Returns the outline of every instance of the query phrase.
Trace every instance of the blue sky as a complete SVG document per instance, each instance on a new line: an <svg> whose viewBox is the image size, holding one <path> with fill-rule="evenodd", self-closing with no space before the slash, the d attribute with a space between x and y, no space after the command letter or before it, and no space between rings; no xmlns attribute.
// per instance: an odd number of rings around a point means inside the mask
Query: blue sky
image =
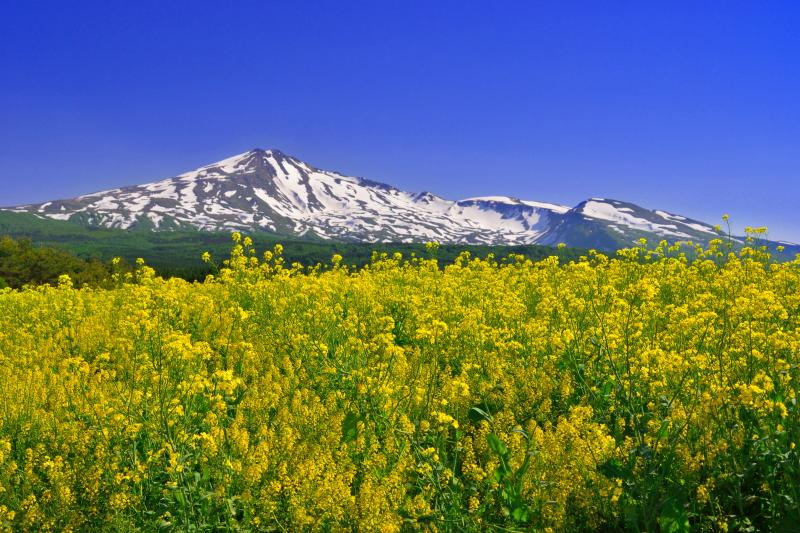
<svg viewBox="0 0 800 533"><path fill-rule="evenodd" d="M276 147L320 167L363 176L414 191L428 190L449 198L501 194L573 205L591 196L618 198L715 222L727 211L739 225L769 225L773 237L800 241L800 31L800 4L793 2L375 2L197 2L6 2L0 18L0 206L41 201L167 177L254 147Z"/></svg>

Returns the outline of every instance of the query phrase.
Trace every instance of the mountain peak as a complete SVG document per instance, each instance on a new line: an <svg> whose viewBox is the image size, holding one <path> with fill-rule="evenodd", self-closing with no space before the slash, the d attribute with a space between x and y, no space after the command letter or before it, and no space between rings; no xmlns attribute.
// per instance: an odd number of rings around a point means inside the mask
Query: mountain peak
<svg viewBox="0 0 800 533"><path fill-rule="evenodd" d="M295 166L302 164L300 160L288 155L277 149L269 149L255 148L248 151L205 165L194 170L181 174L176 177L185 179L204 178L222 178L237 175L244 175L256 173L274 173L274 170L268 170L284 163L288 163Z"/></svg>
<svg viewBox="0 0 800 533"><path fill-rule="evenodd" d="M254 148L249 151L245 154L252 155L269 156L273 155L278 156L291 157L286 154L280 150L275 148L266 149L260 148Z"/></svg>
<svg viewBox="0 0 800 533"><path fill-rule="evenodd" d="M229 161L233 160L246 161L260 160L268 158L273 158L277 160L286 159L295 159L279 150L273 148L269 149L255 148L233 157L221 161ZM222 162L218 162L208 166L217 165Z"/></svg>

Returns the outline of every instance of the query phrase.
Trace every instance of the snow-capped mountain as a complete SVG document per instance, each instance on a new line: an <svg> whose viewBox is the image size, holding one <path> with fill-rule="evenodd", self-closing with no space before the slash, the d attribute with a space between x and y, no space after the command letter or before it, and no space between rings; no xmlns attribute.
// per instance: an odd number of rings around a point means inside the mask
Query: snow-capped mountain
<svg viewBox="0 0 800 533"><path fill-rule="evenodd" d="M180 229L266 231L286 235L348 241L387 242L437 241L447 243L514 244L553 244L561 242L574 246L614 249L631 243L642 236L652 239L707 241L715 236L713 226L663 211L651 211L629 203L595 198L582 202L575 207L497 196L451 201L427 192L414 194L378 182L319 169L276 150L256 149L174 177L147 184L103 191L70 199L13 207L8 210L95 226L165 230Z"/></svg>

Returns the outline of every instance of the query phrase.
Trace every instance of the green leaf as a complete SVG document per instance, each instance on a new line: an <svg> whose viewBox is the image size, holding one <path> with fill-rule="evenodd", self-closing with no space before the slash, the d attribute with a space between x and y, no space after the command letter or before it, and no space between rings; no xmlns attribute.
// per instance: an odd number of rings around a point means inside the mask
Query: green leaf
<svg viewBox="0 0 800 533"><path fill-rule="evenodd" d="M530 462L532 453L528 452L526 455L522 465L520 466L515 474L516 478L521 479L525 475L528 470L530 466Z"/></svg>
<svg viewBox="0 0 800 533"><path fill-rule="evenodd" d="M691 530L688 515L684 508L674 499L669 499L662 508L661 514L658 519L659 526L662 533L687 533Z"/></svg>
<svg viewBox="0 0 800 533"><path fill-rule="evenodd" d="M504 443L493 433L487 434L487 439L490 449L496 454L501 457L505 457L508 453L508 450Z"/></svg>
<svg viewBox="0 0 800 533"><path fill-rule="evenodd" d="M516 506L512 511L511 515L514 521L518 523L526 523L529 519L529 508L525 505Z"/></svg>
<svg viewBox="0 0 800 533"><path fill-rule="evenodd" d="M354 413L350 412L345 417L342 423L342 442L349 442L353 441L357 438L358 434L358 422L359 418Z"/></svg>
<svg viewBox="0 0 800 533"><path fill-rule="evenodd" d="M669 429L670 421L669 419L664 419L657 434L659 439L663 439L667 437L669 433Z"/></svg>
<svg viewBox="0 0 800 533"><path fill-rule="evenodd" d="M470 410L469 417L473 422L478 422L482 419L486 420L490 422L494 419L489 413L477 406L473 406Z"/></svg>

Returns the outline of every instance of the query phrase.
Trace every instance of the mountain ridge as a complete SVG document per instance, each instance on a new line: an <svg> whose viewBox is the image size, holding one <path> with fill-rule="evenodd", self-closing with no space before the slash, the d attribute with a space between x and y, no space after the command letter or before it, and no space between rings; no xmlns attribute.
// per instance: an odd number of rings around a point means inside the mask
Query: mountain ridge
<svg viewBox="0 0 800 533"><path fill-rule="evenodd" d="M277 149L256 148L175 176L144 184L108 189L71 198L4 208L9 211L29 213L57 220L69 220L83 225L125 229L142 228L158 231L192 228L206 231L255 230L296 237L317 238L347 242L418 242L434 240L456 244L555 244L608 250L632 244L642 237L654 240L707 242L719 235L710 224L661 210L650 210L629 202L599 198L586 199L573 207L552 203L505 196L486 196L449 200L428 191L412 193L378 181L320 169Z"/></svg>

